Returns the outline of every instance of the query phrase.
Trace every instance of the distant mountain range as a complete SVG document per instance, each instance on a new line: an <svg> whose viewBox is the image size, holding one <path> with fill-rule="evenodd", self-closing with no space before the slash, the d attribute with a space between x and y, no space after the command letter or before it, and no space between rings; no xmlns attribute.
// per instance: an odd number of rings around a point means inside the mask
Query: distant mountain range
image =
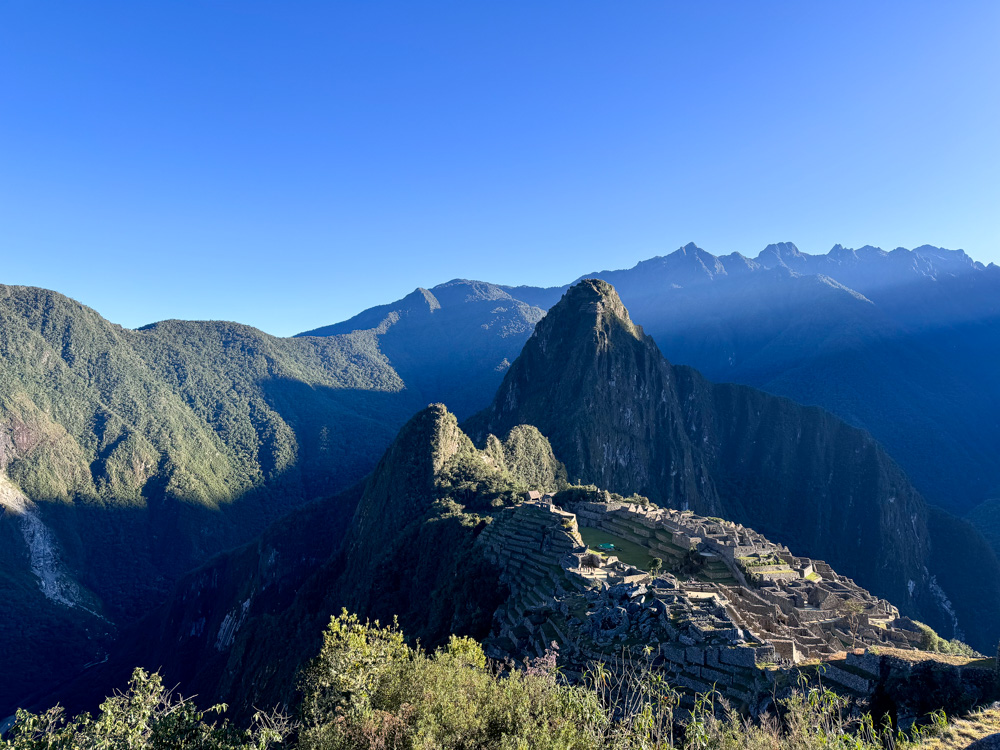
<svg viewBox="0 0 1000 750"><path fill-rule="evenodd" d="M65 702L83 707L137 664L161 668L186 691L232 703L239 717L258 706L293 702L296 668L317 651L321 627L342 606L383 621L397 614L404 629L431 647L455 631L481 638L490 632L493 613L506 598L502 573L475 548L476 537L526 488L551 489L566 481L592 482L625 494L640 492L656 501L759 526L804 554L823 558L908 613L984 648L995 643L1000 602L1000 563L971 525L928 507L897 466L870 435L815 407L805 407L745 386L711 384L689 367L672 366L634 323L610 284L592 279L573 286L541 322L505 376L490 406L461 425L441 404L422 410L405 425L366 481L345 492L294 511L249 545L223 554L183 578L164 605L127 630L107 662L90 668L55 695Z"/></svg>
<svg viewBox="0 0 1000 750"><path fill-rule="evenodd" d="M104 659L138 619L168 600L178 579L222 551L250 541L287 512L319 498L341 497L340 505L302 511L330 529L347 529L345 492L370 472L405 420L429 402L442 402L462 420L489 406L535 327L569 287L546 289L455 280L288 340L233 323L165 321L133 332L52 291L0 286L0 635L7 647L0 665L0 709ZM966 513L999 546L997 503L979 504L1000 492L1000 383L994 375L1000 350L1000 268L975 263L959 250L834 250L826 256L804 255L788 243L770 246L754 260L735 255L716 257L692 245L626 270L590 274L613 282L633 315L673 363L692 365L713 381L741 383L825 409L874 435L927 499L954 513ZM963 591L969 559L992 571L981 537L948 515L927 506L874 441L855 438L861 457L853 463L836 442L856 433L828 415L732 388L709 386L696 373L675 366L669 379L676 392L694 394L712 452L700 447L683 419L664 422L622 380L602 397L632 411L665 445L650 453L644 483L614 465L640 466L636 458L601 443L585 459L555 431L551 437L577 478L625 488L642 486L657 498L751 518L776 539L821 545L802 552L829 559L873 589L945 627L951 605L968 637L980 645L979 611L995 619L992 588L974 602ZM879 516L861 538L863 549L878 538L885 568L867 573L848 519L862 505ZM797 459L788 437L802 428L838 435L822 458ZM734 469L742 462L770 461L784 484L751 485ZM339 549L338 531L322 542L311 529L298 553L304 561ZM835 456L874 485L849 487L850 477L819 480ZM785 509L764 519L753 493L773 493ZM787 504L820 497L798 530ZM548 395L566 413L585 393L558 390ZM755 433L766 444L751 450L724 437L737 432ZM899 522L904 505L915 510L912 534ZM679 479L665 480L664 449L669 452ZM821 540L817 529L838 519L837 533ZM902 488L887 510L887 487ZM586 428L596 434L613 424L597 422ZM829 499L850 496L844 509Z"/></svg>
<svg viewBox="0 0 1000 750"><path fill-rule="evenodd" d="M672 362L690 365L714 381L741 383L827 409L854 425L871 431L931 501L954 512L963 513L1000 492L1000 382L994 375L1000 363L1000 267L978 263L963 252L925 246L888 252L869 246L856 250L836 246L826 255L803 254L791 242L769 245L754 260L738 254L714 256L691 243L666 256L646 260L627 270L593 272L581 278L600 278L613 284L634 317ZM405 381L437 384L428 394L464 415L484 405L541 311L551 307L567 288L506 287L456 280L359 315L342 324L313 331L309 335L374 330L389 361L406 371ZM381 321L404 315L416 299L441 299L440 304L421 302L422 314L407 313L407 326L395 330ZM424 356L426 340L445 342L464 359ZM437 380L442 361L462 362L459 383ZM465 351L488 353L485 357L465 358Z"/></svg>
<svg viewBox="0 0 1000 750"><path fill-rule="evenodd" d="M986 499L1000 484L1000 388L995 372L1000 360L1000 268L976 263L962 252L929 247L888 252L869 247L849 251L837 245L828 255L805 255L788 242L767 247L754 261L734 254L717 258L691 244L668 256L647 261L630 270L593 274L614 284L636 318L672 361L692 365L712 380L744 383L807 404L819 405L877 436L931 501L961 513Z"/></svg>

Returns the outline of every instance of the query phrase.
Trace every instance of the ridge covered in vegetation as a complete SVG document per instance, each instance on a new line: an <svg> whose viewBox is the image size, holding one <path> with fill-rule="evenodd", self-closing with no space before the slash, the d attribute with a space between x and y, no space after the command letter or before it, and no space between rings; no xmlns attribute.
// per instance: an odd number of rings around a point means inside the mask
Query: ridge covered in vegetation
<svg viewBox="0 0 1000 750"><path fill-rule="evenodd" d="M491 628L493 614L507 593L498 580L499 571L471 549L492 513L517 503L526 488L556 490L564 485L564 472L545 438L533 427L518 428L480 452L459 429L456 417L438 403L419 412L404 425L368 479L350 490L297 509L267 530L257 541L222 554L182 578L165 604L125 630L106 662L93 666L59 690L60 699L77 708L94 705L94 687L122 682L136 663L152 670L162 666L165 676L200 694L231 703L240 717L252 706L292 701L295 669L317 648L316 640L329 616L344 606L387 620L397 614L410 633L433 647L454 631L485 638Z"/></svg>
<svg viewBox="0 0 1000 750"><path fill-rule="evenodd" d="M362 333L322 339L278 339L251 328L231 323L166 321L135 332L107 322L92 310L56 293L28 287L0 287L0 564L0 635L7 651L0 665L0 704L100 658L117 628L150 610L180 575L222 549L244 542L293 507L351 485L371 469L372 451L381 449L413 408L401 380L379 351L372 336Z"/></svg>

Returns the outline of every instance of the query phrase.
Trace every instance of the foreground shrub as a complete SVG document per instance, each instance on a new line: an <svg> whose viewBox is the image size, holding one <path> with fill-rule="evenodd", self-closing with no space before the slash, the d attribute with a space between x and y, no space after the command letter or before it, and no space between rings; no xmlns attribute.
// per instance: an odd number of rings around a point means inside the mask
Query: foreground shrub
<svg viewBox="0 0 1000 750"><path fill-rule="evenodd" d="M7 738L0 742L3 750L61 750L126 748L130 750L188 748L200 750L265 750L281 743L290 734L290 726L283 717L258 714L249 729L240 729L224 721L205 721L206 714L222 714L227 708L221 703L202 712L189 700L174 695L164 688L160 675L135 669L127 691L104 700L97 718L85 713L71 718L58 706L40 714L19 711Z"/></svg>
<svg viewBox="0 0 1000 750"><path fill-rule="evenodd" d="M303 727L299 740L302 748L442 748L483 748L555 750L559 748L599 748L608 720L595 692L559 684L551 675L515 672L500 676L490 668L480 645L471 639L452 637L446 646L432 653L407 647L397 627L362 624L356 616L345 613L333 619L325 635L322 652L304 673Z"/></svg>
<svg viewBox="0 0 1000 750"><path fill-rule="evenodd" d="M408 646L396 625L365 624L347 611L332 619L320 654L303 674L302 728L298 743L306 750L376 749L413 750L533 749L544 750L667 750L895 750L918 747L943 726L943 714L936 714L930 727L904 734L887 725L878 727L869 715L849 711L849 700L829 690L810 685L804 679L790 697L778 701L778 712L755 722L733 710L715 693L698 696L693 709L681 709L681 697L645 659L622 658L615 664L596 664L576 686L560 682L553 658L525 671L500 672L490 667L480 645L471 639L452 637L447 645L431 653Z"/></svg>
<svg viewBox="0 0 1000 750"><path fill-rule="evenodd" d="M693 709L681 707L681 696L659 672L648 667L649 648L637 659L622 657L613 664L597 663L576 686L561 682L552 653L532 663L527 670L503 672L490 665L480 645L469 638L452 637L444 647L432 652L408 646L396 624L365 623L346 611L331 620L320 653L302 672L301 723L294 727L282 716L257 714L248 728L235 727L220 718L226 707L218 704L204 711L164 689L160 676L136 669L126 691L104 701L96 718L86 714L69 719L59 707L37 715L22 710L0 750L181 750L267 750L275 746L297 746L305 750L725 750L947 750L957 746L943 712L932 714L930 723L903 734L887 724L879 727L868 714L857 714L848 699L803 680L790 696L777 702L778 712L755 722L731 709L714 691L697 697ZM970 735L966 727L955 738Z"/></svg>

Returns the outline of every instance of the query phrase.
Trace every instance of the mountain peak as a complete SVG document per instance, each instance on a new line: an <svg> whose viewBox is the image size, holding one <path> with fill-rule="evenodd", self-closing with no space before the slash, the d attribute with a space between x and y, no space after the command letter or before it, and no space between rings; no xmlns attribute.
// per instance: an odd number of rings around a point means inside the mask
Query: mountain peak
<svg viewBox="0 0 1000 750"><path fill-rule="evenodd" d="M568 405L560 402L569 394L595 392L594 383L602 383L616 393L615 398L624 398L627 391L614 389L618 377L623 382L639 382L619 367L627 363L644 362L646 368L662 357L656 346L631 319L615 288L606 281L590 278L574 284L539 323L519 356L508 370L492 405L467 421L469 433L477 441L484 440L487 434L506 434L516 425L526 421L507 423L506 419L515 413L538 415L547 414L560 429L574 430L575 421L568 415L575 410L607 409L609 405L594 397L583 398ZM650 373L644 373L642 380L651 380ZM548 413L558 403L558 413ZM662 389L658 380L653 389Z"/></svg>
<svg viewBox="0 0 1000 750"><path fill-rule="evenodd" d="M407 471L417 473L408 477L408 481L417 486L430 486L435 476L462 445L461 435L456 417L442 403L433 403L417 413L402 427L387 455L394 455L398 453L406 457L404 464ZM423 456L422 461L415 461L414 456Z"/></svg>
<svg viewBox="0 0 1000 750"><path fill-rule="evenodd" d="M492 283L466 279L455 279L435 286L432 291L443 304L460 304L464 302L503 300L513 300L512 296L502 288Z"/></svg>
<svg viewBox="0 0 1000 750"><path fill-rule="evenodd" d="M585 296L593 299L611 297L618 299L617 293L611 284L599 278L586 278L569 288L563 298L577 297L582 299Z"/></svg>
<svg viewBox="0 0 1000 750"><path fill-rule="evenodd" d="M582 280L570 288L563 297L548 313L545 320L552 322L544 327L565 330L564 323L571 327L592 322L594 330L608 332L611 325L617 325L622 327L635 338L641 338L641 330L632 321L615 288L609 283L600 279L591 278Z"/></svg>
<svg viewBox="0 0 1000 750"><path fill-rule="evenodd" d="M780 242L767 245L757 256L756 261L767 268L771 268L777 266L786 265L790 262L800 261L804 260L804 255L793 242Z"/></svg>
<svg viewBox="0 0 1000 750"><path fill-rule="evenodd" d="M433 499L436 479L448 461L460 450L472 450L472 443L459 428L456 417L441 403L428 406L413 416L402 428L366 482L364 499L355 512L353 537L347 541L354 564L365 564L378 556L377 551L383 549L401 529L426 513ZM359 540L367 540L374 543L361 546Z"/></svg>
<svg viewBox="0 0 1000 750"><path fill-rule="evenodd" d="M410 303L407 307L416 307L422 310L424 307L431 312L440 308L441 304L431 291L422 287L418 287L414 292L404 298L404 302Z"/></svg>

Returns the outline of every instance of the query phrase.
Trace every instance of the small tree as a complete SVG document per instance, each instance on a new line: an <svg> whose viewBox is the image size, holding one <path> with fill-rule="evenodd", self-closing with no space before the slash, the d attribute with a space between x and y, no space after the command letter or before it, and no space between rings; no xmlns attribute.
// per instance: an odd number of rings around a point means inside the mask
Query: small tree
<svg viewBox="0 0 1000 750"><path fill-rule="evenodd" d="M378 622L361 622L358 616L343 609L340 615L332 617L324 635L324 641L320 653L303 672L300 685L304 695L301 709L303 718L308 726L326 721L338 712L358 711L363 712L368 709L371 698L382 675L394 661L409 659L413 655L396 623L384 627Z"/></svg>
<svg viewBox="0 0 1000 750"><path fill-rule="evenodd" d="M852 650L856 645L865 608L864 603L856 599L849 599L842 602L839 608L840 614L848 621L852 638Z"/></svg>
<svg viewBox="0 0 1000 750"><path fill-rule="evenodd" d="M654 578L662 571L663 565L663 560L658 557L653 557L650 564L649 569L649 574Z"/></svg>

